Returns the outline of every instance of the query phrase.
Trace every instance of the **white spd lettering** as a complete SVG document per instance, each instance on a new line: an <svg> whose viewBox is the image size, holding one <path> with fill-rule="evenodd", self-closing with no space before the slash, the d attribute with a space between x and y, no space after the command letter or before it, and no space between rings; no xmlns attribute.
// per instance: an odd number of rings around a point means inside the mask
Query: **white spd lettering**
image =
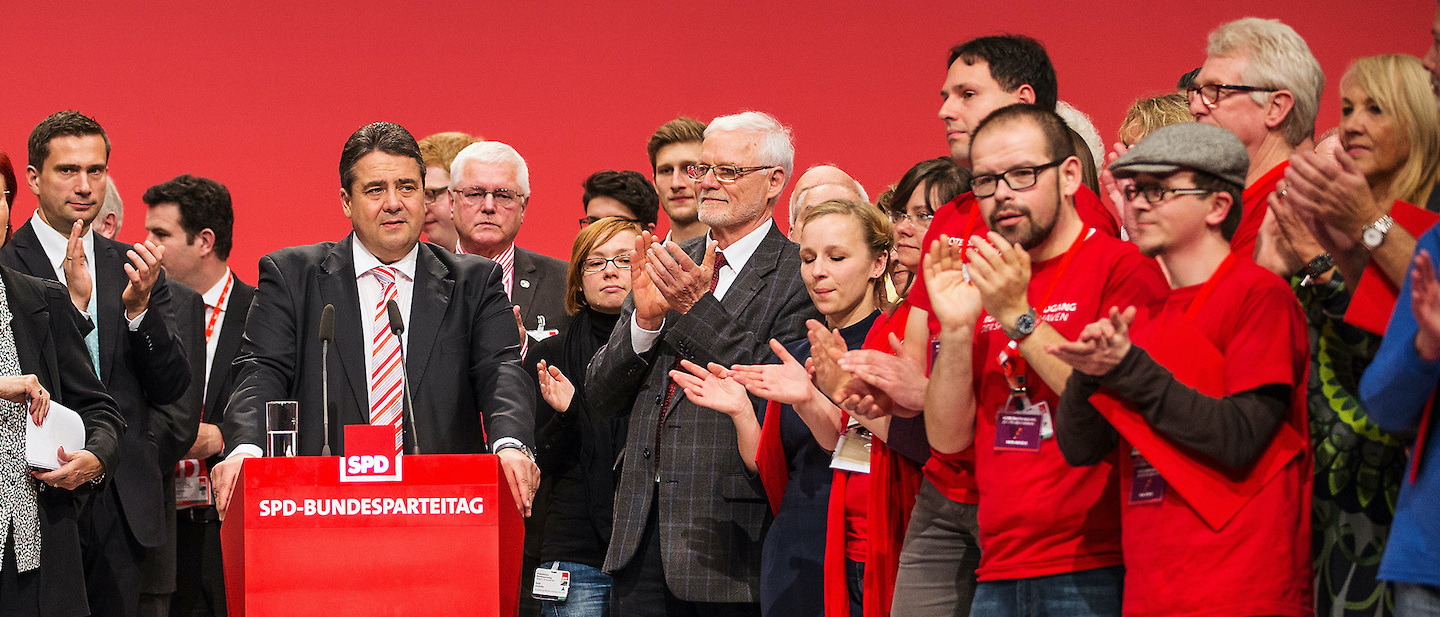
<svg viewBox="0 0 1440 617"><path fill-rule="evenodd" d="M347 473L353 475L382 474L387 473L390 468L390 461L389 457L378 455L354 455L347 458Z"/></svg>
<svg viewBox="0 0 1440 617"><path fill-rule="evenodd" d="M261 500L259 504L260 512L260 516L264 517L283 516L290 516L296 513L299 508L296 502L288 499L284 500L272 499L267 500Z"/></svg>

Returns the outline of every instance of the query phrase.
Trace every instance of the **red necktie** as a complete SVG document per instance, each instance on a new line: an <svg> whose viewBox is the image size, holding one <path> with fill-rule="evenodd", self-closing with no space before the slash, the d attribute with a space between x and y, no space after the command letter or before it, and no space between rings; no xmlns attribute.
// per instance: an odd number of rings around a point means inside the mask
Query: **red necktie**
<svg viewBox="0 0 1440 617"><path fill-rule="evenodd" d="M370 398L371 403L370 418L371 425L393 425L395 433L396 453L403 450L403 427L401 421L402 399L401 366L401 348L399 339L390 328L387 310L388 301L396 299L395 283L397 274L390 267L380 266L370 270L381 286L380 297L375 308L372 328Z"/></svg>

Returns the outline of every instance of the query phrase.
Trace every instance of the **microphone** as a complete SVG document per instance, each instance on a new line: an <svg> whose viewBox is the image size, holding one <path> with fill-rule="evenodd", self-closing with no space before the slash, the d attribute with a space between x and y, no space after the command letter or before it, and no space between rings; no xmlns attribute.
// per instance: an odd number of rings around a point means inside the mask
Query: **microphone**
<svg viewBox="0 0 1440 617"><path fill-rule="evenodd" d="M335 317L335 308L333 304L326 304L322 311L319 328L319 337L322 343L322 404L324 439L324 444L321 454L323 456L331 456L329 423L330 411L328 371L328 349L334 339L335 329L334 323Z"/></svg>
<svg viewBox="0 0 1440 617"><path fill-rule="evenodd" d="M413 401L408 382L408 371L406 364L403 339L404 325L398 304L392 299L387 301L386 309L391 331L399 340L402 385L404 397L404 410L406 414L405 423L409 426L412 437L412 454L421 454L413 411Z"/></svg>

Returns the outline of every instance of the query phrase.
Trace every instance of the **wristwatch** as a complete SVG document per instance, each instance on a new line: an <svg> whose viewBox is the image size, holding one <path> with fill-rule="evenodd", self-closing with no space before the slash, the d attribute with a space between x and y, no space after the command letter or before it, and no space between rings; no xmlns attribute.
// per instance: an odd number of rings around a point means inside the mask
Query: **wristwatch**
<svg viewBox="0 0 1440 617"><path fill-rule="evenodd" d="M1037 313L1033 307L1017 318L1013 327L1002 327L1006 335L1013 341L1019 341L1032 334L1037 324Z"/></svg>
<svg viewBox="0 0 1440 617"><path fill-rule="evenodd" d="M1316 257L1304 266L1298 274L1303 277L1300 283L1300 287L1309 287L1322 275L1334 268L1334 261L1330 253L1326 252Z"/></svg>
<svg viewBox="0 0 1440 617"><path fill-rule="evenodd" d="M517 449L531 461L532 463L535 462L535 457L530 448L522 443L515 443L511 442L501 446L495 450L496 454L506 449Z"/></svg>
<svg viewBox="0 0 1440 617"><path fill-rule="evenodd" d="M1382 216L1378 219L1362 229L1361 234L1361 242L1368 250L1373 251L1379 247L1384 241L1387 234L1395 222L1388 214Z"/></svg>

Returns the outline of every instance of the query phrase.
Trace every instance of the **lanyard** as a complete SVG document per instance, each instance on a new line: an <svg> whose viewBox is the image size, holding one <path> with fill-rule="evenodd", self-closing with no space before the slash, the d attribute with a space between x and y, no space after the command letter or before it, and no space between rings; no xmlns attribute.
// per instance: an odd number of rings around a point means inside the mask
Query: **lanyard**
<svg viewBox="0 0 1440 617"><path fill-rule="evenodd" d="M1200 309L1217 286L1218 282L1228 271L1234 265L1235 253L1231 252L1200 289L1185 312L1185 316L1193 322L1199 313Z"/></svg>
<svg viewBox="0 0 1440 617"><path fill-rule="evenodd" d="M1023 394L1026 390L1027 363L1018 348L1018 343L1012 340L1000 353L997 358L1012 393ZM1082 230L1063 255L1041 299L1036 317L1038 321L1048 305L1059 282L1067 271L1084 240L1092 230L1088 228L1082 228Z"/></svg>
<svg viewBox="0 0 1440 617"><path fill-rule="evenodd" d="M233 281L233 277L227 277L226 282L208 320L205 332L205 340L208 345L213 335L218 318L224 307L232 286Z"/></svg>

